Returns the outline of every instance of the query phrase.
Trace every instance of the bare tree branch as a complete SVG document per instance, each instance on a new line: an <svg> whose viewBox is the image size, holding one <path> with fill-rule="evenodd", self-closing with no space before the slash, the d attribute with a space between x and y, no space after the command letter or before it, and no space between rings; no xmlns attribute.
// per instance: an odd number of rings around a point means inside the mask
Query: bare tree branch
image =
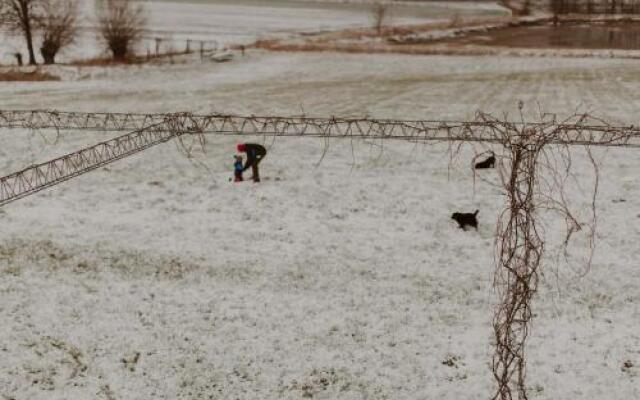
<svg viewBox="0 0 640 400"><path fill-rule="evenodd" d="M43 40L41 47L41 54L46 65L55 63L55 57L62 48L71 44L75 41L77 33L77 0L47 0L44 6L43 16L39 19L39 27L42 32Z"/></svg>

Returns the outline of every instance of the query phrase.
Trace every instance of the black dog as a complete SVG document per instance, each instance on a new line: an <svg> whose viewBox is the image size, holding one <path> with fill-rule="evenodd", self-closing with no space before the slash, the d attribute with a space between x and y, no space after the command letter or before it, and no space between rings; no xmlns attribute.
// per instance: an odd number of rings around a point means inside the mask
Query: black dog
<svg viewBox="0 0 640 400"><path fill-rule="evenodd" d="M488 158L483 161L479 162L475 164L475 169L484 169L495 168L495 163L496 159L494 154L492 152L491 154Z"/></svg>
<svg viewBox="0 0 640 400"><path fill-rule="evenodd" d="M451 218L456 221L461 229L466 230L467 226L470 226L478 230L478 224L477 217L479 210L477 210L473 213L461 213L457 212L452 214Z"/></svg>

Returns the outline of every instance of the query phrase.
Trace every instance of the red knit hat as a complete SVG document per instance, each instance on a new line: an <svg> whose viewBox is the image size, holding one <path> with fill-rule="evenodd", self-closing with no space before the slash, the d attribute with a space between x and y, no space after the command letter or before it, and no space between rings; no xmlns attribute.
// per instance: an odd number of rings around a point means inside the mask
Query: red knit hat
<svg viewBox="0 0 640 400"><path fill-rule="evenodd" d="M237 144L237 151L240 152L245 152L246 149L245 144L241 143Z"/></svg>

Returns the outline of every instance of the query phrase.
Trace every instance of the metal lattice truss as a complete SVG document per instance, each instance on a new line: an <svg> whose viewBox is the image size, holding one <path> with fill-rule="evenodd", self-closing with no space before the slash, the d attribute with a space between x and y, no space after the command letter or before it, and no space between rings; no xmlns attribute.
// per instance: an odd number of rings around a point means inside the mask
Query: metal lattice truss
<svg viewBox="0 0 640 400"><path fill-rule="evenodd" d="M140 152L151 147L168 141L183 134L194 133L191 126L183 126L178 118L168 117L163 121L135 131L94 145L46 162L34 165L0 178L0 206L4 205L93 170L118 160Z"/></svg>
<svg viewBox="0 0 640 400"><path fill-rule="evenodd" d="M491 118L485 114L479 114L476 120L467 122L332 118L235 116L218 114L206 115L195 115L188 113L162 114L138 114L88 113L45 111L0 111L0 128L7 128L106 131L127 131L131 132L43 163L34 165L0 178L0 206L34 193L184 134L256 135L292 137L308 137L422 141L459 141L509 144L519 135L544 135L546 143L574 145L640 147L640 130L633 127L614 127L586 117L563 123L553 121L533 124L517 124Z"/></svg>
<svg viewBox="0 0 640 400"><path fill-rule="evenodd" d="M119 131L131 131L140 129L163 122L167 115L153 114L109 113L95 113L65 112L38 110L17 111L11 110L0 110L0 128L52 129L61 130Z"/></svg>
<svg viewBox="0 0 640 400"><path fill-rule="evenodd" d="M494 143L503 141L496 133L498 129L508 129L519 124L483 118L464 122L454 121L404 120L357 118L326 118L259 116L243 116L219 114L197 115L188 113L166 114L104 113L83 113L34 110L24 111L0 111L0 128L112 131L132 131L154 126L156 130L171 130L173 125L167 121L180 121L182 126L190 126L194 132L222 135L254 135L381 139L393 139L417 141L469 141ZM586 118L579 121L560 123L553 121L525 125L550 134L550 143L640 147L640 129L632 126L624 127L603 124L596 120Z"/></svg>

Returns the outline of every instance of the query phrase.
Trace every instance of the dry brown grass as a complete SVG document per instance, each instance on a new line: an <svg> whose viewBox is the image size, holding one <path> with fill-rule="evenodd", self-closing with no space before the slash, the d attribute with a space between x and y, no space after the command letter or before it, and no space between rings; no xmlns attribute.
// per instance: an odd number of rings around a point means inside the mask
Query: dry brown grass
<svg viewBox="0 0 640 400"><path fill-rule="evenodd" d="M126 57L127 58L117 60L112 57L98 57L87 59L73 61L68 65L79 66L116 66L137 65L170 59L174 57L184 56L186 54L194 54L195 52L186 53L183 51L175 51L160 54L140 55L134 55Z"/></svg>
<svg viewBox="0 0 640 400"><path fill-rule="evenodd" d="M636 59L640 57L640 53L636 51L613 51L609 49L574 49L517 47L512 45L487 45L479 43L465 42L460 40L468 35L481 31L486 34L499 35L503 29L531 25L548 23L552 20L548 17L541 17L534 20L508 17L455 19L455 28L459 35L454 38L443 38L413 42L401 40L403 36L447 29L452 29L451 21L400 27L384 27L379 35L375 29L352 29L308 35L294 40L265 40L254 43L253 47L272 51L297 52L387 53L425 55L462 55L479 56L496 55L534 57L604 58L621 58ZM569 15L561 17L561 22L585 22L600 23L608 21L622 21L637 22L638 18L614 16L582 16ZM377 37L383 40L366 40Z"/></svg>
<svg viewBox="0 0 640 400"><path fill-rule="evenodd" d="M72 61L69 65L80 66L116 66L123 65L140 64L144 62L143 60L140 60L134 57L131 57L120 60L116 60L110 57L96 57L92 58Z"/></svg>
<svg viewBox="0 0 640 400"><path fill-rule="evenodd" d="M540 49L471 45L460 45L453 43L404 45L400 46L385 44L335 43L302 43L292 44L270 43L262 43L260 47L269 51L292 52L337 52L355 54L394 54L417 55L466 56L498 56L521 57L592 58L640 59L640 52L634 51L590 50L584 49L580 50L552 49Z"/></svg>
<svg viewBox="0 0 640 400"><path fill-rule="evenodd" d="M441 30L452 28L452 20L447 21L439 21L416 25L396 26L383 27L380 34L373 28L358 28L314 34L309 34L307 40L314 42L330 42L342 40L354 40L379 37L384 39L394 37ZM480 17L467 18L456 16L455 21L456 28L463 29L470 29L488 26L499 26L513 24L519 24L518 19L511 17Z"/></svg>
<svg viewBox="0 0 640 400"><path fill-rule="evenodd" d="M400 26L383 26L379 32L374 28L354 28L308 35L308 41L319 42L342 40L354 40L367 38L401 36L418 33L451 28L451 21L440 21L423 24ZM456 21L457 27L468 27L483 26L489 24L507 24L516 20L511 17L481 17L465 18L457 16Z"/></svg>
<svg viewBox="0 0 640 400"><path fill-rule="evenodd" d="M12 69L10 70L0 71L0 82L29 82L52 81L59 81L60 78L46 72L41 71L37 69L31 71L27 71L17 70Z"/></svg>
<svg viewBox="0 0 640 400"><path fill-rule="evenodd" d="M342 43L291 43L291 44L272 42L260 42L257 47L272 51L291 52L338 52L358 54L377 54L384 53L426 55L494 55L499 53L498 49L494 49L487 47L475 47L467 46L463 47L420 45L410 45L398 46L386 44Z"/></svg>
<svg viewBox="0 0 640 400"><path fill-rule="evenodd" d="M389 43L386 39L414 34L447 29L451 29L451 21L445 21L417 25L382 27L379 33L375 28L358 28L307 35L302 41L295 41L263 40L255 42L252 47L275 51L331 51L353 53L389 53L412 54L465 54L482 55L496 53L485 49L463 50L459 48L450 48L434 47L430 44L421 44L401 45ZM456 23L460 29L469 29L478 28L489 25L505 25L518 23L516 19L509 17L488 17L486 18L457 18ZM382 38L384 41L367 41L373 38Z"/></svg>

